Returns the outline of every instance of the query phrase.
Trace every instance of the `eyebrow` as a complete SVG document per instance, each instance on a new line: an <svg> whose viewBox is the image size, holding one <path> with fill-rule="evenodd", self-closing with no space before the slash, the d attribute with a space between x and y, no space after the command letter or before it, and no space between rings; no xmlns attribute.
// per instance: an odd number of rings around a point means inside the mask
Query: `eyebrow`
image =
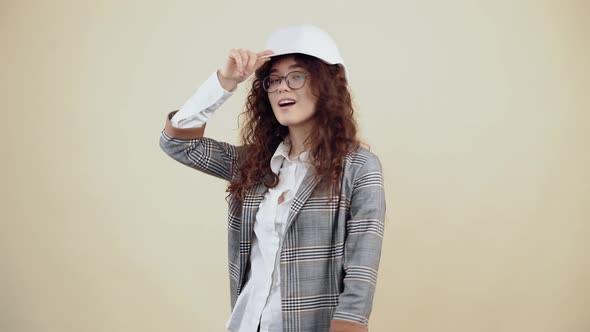
<svg viewBox="0 0 590 332"><path fill-rule="evenodd" d="M303 68L302 66L296 63L288 67L288 71L289 70L296 68ZM278 72L278 69L274 68L269 72L272 73Z"/></svg>

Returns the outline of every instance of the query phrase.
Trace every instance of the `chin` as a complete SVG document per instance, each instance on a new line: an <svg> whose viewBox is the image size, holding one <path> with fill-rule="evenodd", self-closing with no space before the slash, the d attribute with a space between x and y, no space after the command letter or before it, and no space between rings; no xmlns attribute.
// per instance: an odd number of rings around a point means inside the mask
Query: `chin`
<svg viewBox="0 0 590 332"><path fill-rule="evenodd" d="M305 123L308 122L308 119L299 117L298 114L292 113L294 114L284 114L278 113L277 117L277 113L274 113L275 117L280 124L287 127L300 125Z"/></svg>
<svg viewBox="0 0 590 332"><path fill-rule="evenodd" d="M286 114L281 114L279 117L275 112L275 117L279 123L283 126L289 126L293 124L293 121L289 120L287 116L284 115Z"/></svg>
<svg viewBox="0 0 590 332"><path fill-rule="evenodd" d="M284 119L278 119L278 122L283 126L287 126L285 127L291 126L295 123L291 122L293 121L289 121Z"/></svg>

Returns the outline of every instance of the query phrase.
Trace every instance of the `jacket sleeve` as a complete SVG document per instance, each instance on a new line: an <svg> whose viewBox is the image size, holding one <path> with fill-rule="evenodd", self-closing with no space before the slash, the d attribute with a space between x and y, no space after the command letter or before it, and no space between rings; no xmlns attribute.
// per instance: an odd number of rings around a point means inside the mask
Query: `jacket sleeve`
<svg viewBox="0 0 590 332"><path fill-rule="evenodd" d="M354 181L350 210L350 218L347 222L346 229L347 234L345 242L343 291L340 295L329 332L360 331L367 331L377 279L377 274L381 253L384 228L385 208L385 202L384 183L380 161L375 155L371 155L362 166Z"/></svg>
<svg viewBox="0 0 590 332"><path fill-rule="evenodd" d="M183 164L213 176L230 181L232 177L237 172L238 160L238 156L241 146L236 146L209 138L203 137L206 124L199 128L175 128L170 122L170 120L178 110L167 114L165 127L160 136L160 146L162 150L175 160Z"/></svg>

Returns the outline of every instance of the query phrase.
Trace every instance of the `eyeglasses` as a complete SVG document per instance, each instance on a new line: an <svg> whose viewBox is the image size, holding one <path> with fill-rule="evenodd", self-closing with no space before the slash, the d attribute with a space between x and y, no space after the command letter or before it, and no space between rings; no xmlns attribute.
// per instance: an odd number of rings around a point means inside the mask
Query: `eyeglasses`
<svg viewBox="0 0 590 332"><path fill-rule="evenodd" d="M307 74L303 72L299 71L293 71L282 77L275 74L272 74L263 79L263 87L266 92L271 93L276 92L281 83L284 78L289 88L294 90L302 88L305 83Z"/></svg>

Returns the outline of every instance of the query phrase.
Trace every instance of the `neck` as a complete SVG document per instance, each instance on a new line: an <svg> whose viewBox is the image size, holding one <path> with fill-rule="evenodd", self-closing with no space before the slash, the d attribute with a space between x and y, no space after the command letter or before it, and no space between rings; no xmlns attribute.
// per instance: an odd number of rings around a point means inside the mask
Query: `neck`
<svg viewBox="0 0 590 332"><path fill-rule="evenodd" d="M299 127L293 128L292 125L289 129L289 136L291 144L291 148L289 154L289 158L292 159L296 157L301 153L309 148L309 143L304 141L310 136L311 130L310 126L303 127Z"/></svg>

